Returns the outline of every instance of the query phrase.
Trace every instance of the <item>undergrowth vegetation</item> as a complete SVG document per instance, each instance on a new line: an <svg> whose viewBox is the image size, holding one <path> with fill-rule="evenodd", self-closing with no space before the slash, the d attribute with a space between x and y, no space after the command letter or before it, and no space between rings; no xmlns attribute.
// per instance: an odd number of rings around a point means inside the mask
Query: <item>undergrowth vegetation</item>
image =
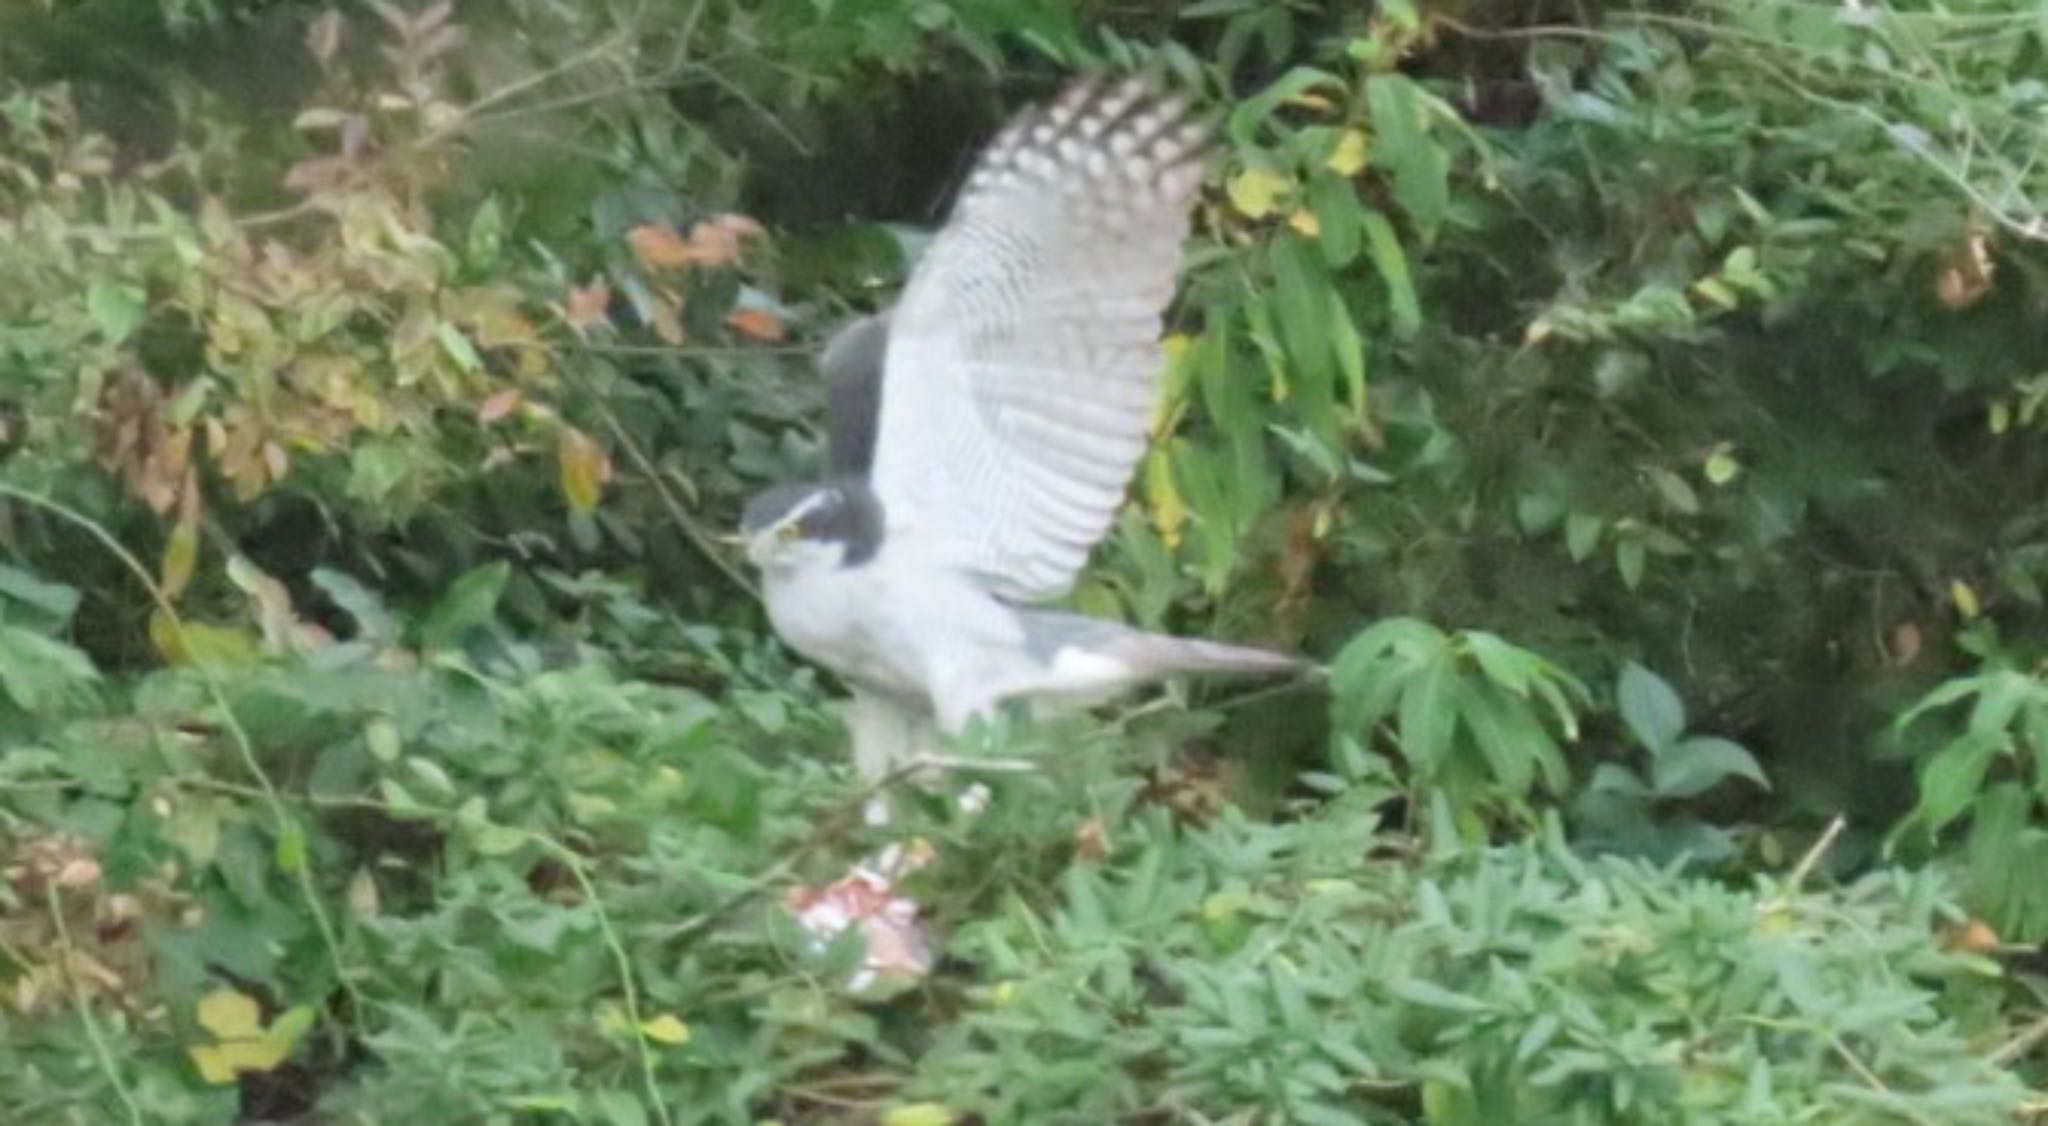
<svg viewBox="0 0 2048 1126"><path fill-rule="evenodd" d="M1573 7L765 0L323 6L208 0L61 0L0 10L0 1122L652 1123L2018 1123L2048 1114L2048 673L2044 675L2048 392L2048 24L2023 0L1835 5L1754 0L1593 12ZM828 681L776 644L720 534L749 490L811 470L819 454L815 343L847 317L889 302L972 151L1010 108L1097 66L1165 72L1215 111L1219 153L1163 344L1167 390L1131 502L1073 600L1089 613L1307 651L1328 677L1272 690L1182 686L1097 714L994 725L969 750L1037 768L890 781L897 821L869 826Z"/></svg>

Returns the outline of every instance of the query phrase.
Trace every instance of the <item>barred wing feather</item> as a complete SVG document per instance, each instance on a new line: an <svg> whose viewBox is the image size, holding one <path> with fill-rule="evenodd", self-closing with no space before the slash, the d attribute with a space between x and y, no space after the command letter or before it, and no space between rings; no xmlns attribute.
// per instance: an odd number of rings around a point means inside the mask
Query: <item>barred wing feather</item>
<svg viewBox="0 0 2048 1126"><path fill-rule="evenodd" d="M1185 99L1157 97L1141 80L1079 83L1049 105L1021 114L991 143L891 315L870 481L890 516L890 536L908 535L983 577L1000 595L1020 600L1045 600L1065 593L1113 518L1147 438L1163 359L1158 337L1182 256L1190 204L1203 175L1208 130L1188 119Z"/></svg>

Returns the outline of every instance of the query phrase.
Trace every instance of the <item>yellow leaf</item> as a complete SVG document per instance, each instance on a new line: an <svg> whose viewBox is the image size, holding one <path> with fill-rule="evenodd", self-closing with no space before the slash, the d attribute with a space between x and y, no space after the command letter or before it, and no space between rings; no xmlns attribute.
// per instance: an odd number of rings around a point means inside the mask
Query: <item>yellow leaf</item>
<svg viewBox="0 0 2048 1126"><path fill-rule="evenodd" d="M641 1031L649 1039L668 1045L682 1045L688 1043L691 1037L691 1032L688 1026L673 1015L664 1014L641 1023Z"/></svg>
<svg viewBox="0 0 2048 1126"><path fill-rule="evenodd" d="M557 448L561 488L573 512L585 516L597 508L605 484L611 477L611 465L605 452L594 440L573 427L565 427L561 432Z"/></svg>
<svg viewBox="0 0 2048 1126"><path fill-rule="evenodd" d="M260 1010L255 1000L231 988L221 988L207 994L198 1002L196 1018L199 1025L222 1040L254 1036L262 1031Z"/></svg>
<svg viewBox="0 0 2048 1126"><path fill-rule="evenodd" d="M238 1074L245 1071L266 1072L274 1069L290 1055L293 1044L288 1037L264 1033L248 1038L225 1041L217 1044L190 1046L188 1053L203 1078L210 1083L219 1085L233 1082Z"/></svg>
<svg viewBox="0 0 2048 1126"><path fill-rule="evenodd" d="M1306 209L1297 209L1288 219L1288 226L1305 237L1316 238L1320 232L1319 221L1313 212Z"/></svg>
<svg viewBox="0 0 2048 1126"><path fill-rule="evenodd" d="M1182 539L1182 530L1188 515L1184 501L1179 494L1173 480L1171 462L1166 448L1158 448L1149 454L1145 465L1144 484L1147 502L1154 526L1170 549L1178 549Z"/></svg>
<svg viewBox="0 0 2048 1126"><path fill-rule="evenodd" d="M940 1103L924 1102L896 1106L884 1111L880 1117L881 1126L948 1126L955 1121L955 1116L949 1108Z"/></svg>
<svg viewBox="0 0 2048 1126"><path fill-rule="evenodd" d="M215 1044L190 1046L188 1053L204 1081L213 1085L224 1085L236 1082L237 1071L228 1047Z"/></svg>
<svg viewBox="0 0 2048 1126"><path fill-rule="evenodd" d="M1959 614L1966 620L1975 619L1981 612L1981 602L1979 596L1969 584L1958 579L1952 581L1950 591L1952 600Z"/></svg>
<svg viewBox="0 0 2048 1126"><path fill-rule="evenodd" d="M1342 134L1333 150L1324 163L1326 168L1342 176L1354 176L1367 165L1369 158L1369 143L1365 133L1358 129L1349 129Z"/></svg>
<svg viewBox="0 0 2048 1126"><path fill-rule="evenodd" d="M1704 466L1704 475L1711 484L1718 486L1725 485L1736 477L1741 469L1741 465L1729 449L1724 446L1714 450L1707 459Z"/></svg>
<svg viewBox="0 0 2048 1126"><path fill-rule="evenodd" d="M1226 189L1233 206L1242 214L1251 219L1262 219L1273 212L1279 198L1291 188L1291 181L1284 175L1270 169L1255 166L1243 169L1228 181Z"/></svg>
<svg viewBox="0 0 2048 1126"><path fill-rule="evenodd" d="M195 570L198 553L199 536L196 520L181 520L169 535L160 566L160 584L166 601L176 602L189 584Z"/></svg>
<svg viewBox="0 0 2048 1126"><path fill-rule="evenodd" d="M192 621L175 622L160 609L149 618L148 633L153 644L169 665L197 664L213 667L245 663L259 652L258 642L244 631Z"/></svg>

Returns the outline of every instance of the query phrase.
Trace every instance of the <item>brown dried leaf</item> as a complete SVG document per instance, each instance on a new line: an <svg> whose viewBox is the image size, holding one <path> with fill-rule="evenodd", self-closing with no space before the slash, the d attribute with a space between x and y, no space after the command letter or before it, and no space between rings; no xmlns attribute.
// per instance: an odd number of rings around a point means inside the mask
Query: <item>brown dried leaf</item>
<svg viewBox="0 0 2048 1126"><path fill-rule="evenodd" d="M648 224L636 227L629 234L629 242L636 257L645 269L686 269L696 262L696 252L691 245L666 226Z"/></svg>
<svg viewBox="0 0 2048 1126"><path fill-rule="evenodd" d="M483 425L491 425L507 417L521 405L523 398L522 393L517 389L504 389L489 396L477 410L477 421Z"/></svg>
<svg viewBox="0 0 2048 1126"><path fill-rule="evenodd" d="M1936 300L1948 309L1959 310L1975 304L1991 291L1995 277L1995 263L1990 255L1988 238L1981 231L1972 233L1962 246L1949 255L1937 272L1934 287Z"/></svg>
<svg viewBox="0 0 2048 1126"><path fill-rule="evenodd" d="M1887 655L1891 664L1898 668L1912 664L1923 648L1922 632L1914 622L1902 622L1892 630L1890 641L1890 651Z"/></svg>
<svg viewBox="0 0 2048 1126"><path fill-rule="evenodd" d="M728 315L727 322L738 333L752 339L767 342L778 342L784 339L786 334L782 321L772 313L756 309L736 309Z"/></svg>
<svg viewBox="0 0 2048 1126"><path fill-rule="evenodd" d="M1085 862L1102 860L1108 854L1108 839L1102 818L1090 818L1077 827L1074 836L1075 860Z"/></svg>
<svg viewBox="0 0 2048 1126"><path fill-rule="evenodd" d="M1980 920L1972 918L1951 928L1944 936L1944 948L1978 954L1988 954L1997 952L2002 944L2000 937L1988 924Z"/></svg>
<svg viewBox="0 0 2048 1126"><path fill-rule="evenodd" d="M600 281L587 287L571 289L564 303L563 312L566 321L573 328L581 332L604 322L611 295L609 287Z"/></svg>
<svg viewBox="0 0 2048 1126"><path fill-rule="evenodd" d="M656 300L651 314L650 326L659 338L672 346L680 346L684 343L685 337L681 326L679 306L674 302L665 298Z"/></svg>

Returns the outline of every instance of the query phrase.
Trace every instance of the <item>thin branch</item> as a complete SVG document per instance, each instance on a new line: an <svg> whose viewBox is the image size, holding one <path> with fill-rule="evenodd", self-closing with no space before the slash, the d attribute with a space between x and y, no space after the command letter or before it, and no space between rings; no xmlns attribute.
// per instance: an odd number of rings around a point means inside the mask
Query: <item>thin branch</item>
<svg viewBox="0 0 2048 1126"><path fill-rule="evenodd" d="M140 1126L145 1120L139 1107L125 1084L84 991L68 963L70 958L78 953L73 944L64 916L57 886L54 880L45 884L46 902L58 938L66 958L66 963L60 967L60 973L102 1071L123 1105L130 1123Z"/></svg>

